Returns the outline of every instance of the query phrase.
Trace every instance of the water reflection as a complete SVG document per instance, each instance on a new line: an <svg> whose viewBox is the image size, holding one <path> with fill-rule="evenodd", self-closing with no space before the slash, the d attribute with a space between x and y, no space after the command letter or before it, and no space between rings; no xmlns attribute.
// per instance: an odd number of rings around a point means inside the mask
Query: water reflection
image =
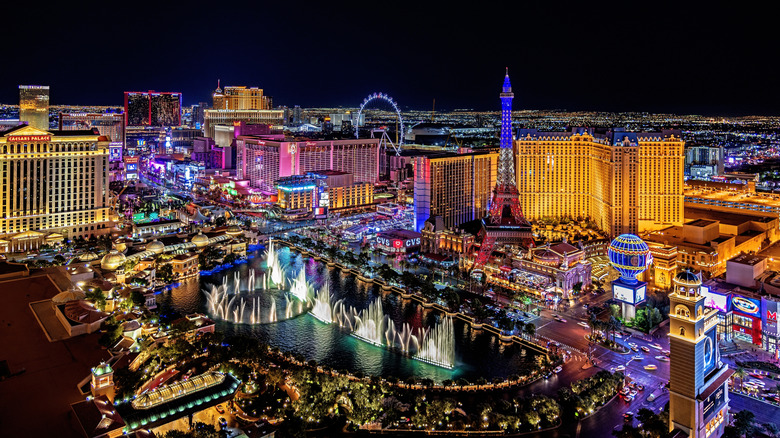
<svg viewBox="0 0 780 438"><path fill-rule="evenodd" d="M523 350L518 344L502 344L496 336L481 330L472 330L469 325L459 320L453 320L455 339L455 367L451 370L418 361L397 352L358 340L336 324L325 324L306 312L290 319L271 324L254 325L217 321L217 329L228 335L238 334L256 337L261 341L284 351L299 353L307 359L338 370L360 371L368 375L394 376L402 379L412 375L437 381L463 377L473 381L481 376L489 380L495 376L505 377L511 374L523 374L525 369L533 365L535 353ZM378 286L359 281L353 276L309 258L305 259L285 248L277 251L280 263L292 274L303 268L315 291L327 284L334 301L340 300L359 311L368 307L373 300L380 299L385 316L399 329L406 323L415 330L434 327L444 317L438 311L426 309L410 300L403 300L400 296L382 291ZM205 293L208 284L221 284L224 275L231 279L236 271L241 278L248 278L250 269L256 269L258 279L266 269L263 257L255 257L248 262L209 276L187 279L177 287L158 296L158 304L163 312L174 310L180 313L207 312Z"/></svg>

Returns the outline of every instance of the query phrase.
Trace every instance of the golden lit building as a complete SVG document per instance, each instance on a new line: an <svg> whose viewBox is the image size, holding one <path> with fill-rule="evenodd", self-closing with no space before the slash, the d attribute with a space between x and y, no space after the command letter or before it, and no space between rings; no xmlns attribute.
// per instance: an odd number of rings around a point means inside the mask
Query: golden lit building
<svg viewBox="0 0 780 438"><path fill-rule="evenodd" d="M669 328L670 348L669 395L669 430L679 429L692 438L714 438L722 436L728 420L729 408L728 379L735 372L721 361L717 335L718 317L718 310L705 307L705 296L701 294L702 279L690 271L681 271L673 279L674 290L670 294Z"/></svg>
<svg viewBox="0 0 780 438"><path fill-rule="evenodd" d="M683 224L683 195L684 143L678 131L665 131L658 133L631 133L616 129L599 133L595 129L576 128L569 132L540 132L534 129L521 129L515 142L517 184L522 208L527 219L534 220L549 217L589 218L611 236L627 233L635 233Z"/></svg>
<svg viewBox="0 0 780 438"><path fill-rule="evenodd" d="M46 131L23 125L0 133L0 238L6 239L29 232L48 231L60 233L67 237L107 234L112 224L109 217L108 163L109 139L90 130L75 131Z"/></svg>
<svg viewBox="0 0 780 438"><path fill-rule="evenodd" d="M414 191L415 229L419 232L430 217L441 216L446 228L453 228L463 223L482 218L487 215L492 191L496 184L498 152L491 153L468 153L464 154L448 153L435 153L425 156L414 157Z"/></svg>
<svg viewBox="0 0 780 438"><path fill-rule="evenodd" d="M29 126L42 130L49 130L49 86L29 85L19 85L19 118L21 122L27 122Z"/></svg>
<svg viewBox="0 0 780 438"><path fill-rule="evenodd" d="M329 211L340 211L363 208L374 206L374 184L369 182L354 182L354 177L350 173L331 170L324 170L313 172L309 172L305 175L295 175L278 179L275 184L277 189L277 204L285 213L298 212L302 214L312 213L316 216L325 215Z"/></svg>
<svg viewBox="0 0 780 438"><path fill-rule="evenodd" d="M213 96L213 109L240 110L266 110L272 108L272 98L264 95L263 90L256 87L236 86L226 86L220 93L215 92Z"/></svg>

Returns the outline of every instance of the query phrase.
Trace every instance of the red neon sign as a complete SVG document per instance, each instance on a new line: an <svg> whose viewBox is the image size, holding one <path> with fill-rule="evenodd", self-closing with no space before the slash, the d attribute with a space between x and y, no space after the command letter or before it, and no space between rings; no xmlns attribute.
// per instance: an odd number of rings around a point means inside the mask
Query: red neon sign
<svg viewBox="0 0 780 438"><path fill-rule="evenodd" d="M12 142L33 141L51 141L51 135L11 135L6 137L8 141Z"/></svg>

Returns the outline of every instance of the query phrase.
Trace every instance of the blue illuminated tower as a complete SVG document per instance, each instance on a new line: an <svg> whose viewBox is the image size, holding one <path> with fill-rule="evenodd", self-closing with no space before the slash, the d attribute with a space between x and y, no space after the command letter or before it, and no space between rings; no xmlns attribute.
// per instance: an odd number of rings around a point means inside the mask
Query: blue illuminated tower
<svg viewBox="0 0 780 438"><path fill-rule="evenodd" d="M483 226L481 231L482 241L479 253L475 261L474 268L478 268L487 262L496 244L518 245L523 243L527 246L533 246L531 226L525 219L519 203L519 196L515 176L515 162L513 150L512 119L512 104L514 96L507 69L500 97L502 106L501 119L500 149L497 167L497 178L490 206L488 220L483 220Z"/></svg>

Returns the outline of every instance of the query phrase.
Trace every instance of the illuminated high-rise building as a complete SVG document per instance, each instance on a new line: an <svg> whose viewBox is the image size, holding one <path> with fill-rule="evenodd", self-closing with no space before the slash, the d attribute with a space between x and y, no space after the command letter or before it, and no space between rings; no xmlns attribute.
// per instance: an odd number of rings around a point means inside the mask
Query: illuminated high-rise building
<svg viewBox="0 0 780 438"><path fill-rule="evenodd" d="M690 438L715 438L723 435L725 426L729 420L729 408L728 379L735 372L720 360L717 330L718 326L718 310L706 307L705 303L706 297L701 293L702 283L701 278L687 269L677 274L673 280L674 290L669 296L670 300L669 324L670 332L669 428L683 430Z"/></svg>
<svg viewBox="0 0 780 438"><path fill-rule="evenodd" d="M11 242L11 250L30 249L27 245L40 244L39 234L43 231L56 232L67 238L104 234L108 232L111 226L109 215L109 139L93 130L69 131L46 131L23 125L0 133L0 239Z"/></svg>
<svg viewBox="0 0 780 438"><path fill-rule="evenodd" d="M469 221L480 219L487 215L492 190L496 183L496 172L499 153L470 153L466 154L444 153L436 153L414 158L414 191L415 231L421 231L427 219L440 215L446 228L452 228Z"/></svg>
<svg viewBox="0 0 780 438"><path fill-rule="evenodd" d="M248 124L263 124L271 126L282 126L284 112L281 110L236 110L214 109L208 109L204 111L204 118L203 131L205 136L216 140L216 125L234 125L241 122Z"/></svg>
<svg viewBox="0 0 780 438"><path fill-rule="evenodd" d="M40 130L49 130L49 86L31 85L19 85L19 118L21 122L26 122L31 126Z"/></svg>
<svg viewBox="0 0 780 438"><path fill-rule="evenodd" d="M124 143L125 134L124 115L120 113L59 113L59 130L90 130L97 127L99 133L109 138L110 142L117 142Z"/></svg>
<svg viewBox="0 0 780 438"><path fill-rule="evenodd" d="M627 233L632 234L659 229L674 225L681 226L683 221L684 143L678 131L670 130L652 133L633 133L615 129L598 134L594 129L576 128L569 132L542 132L532 129L520 129L516 142L517 182L522 209L528 219L537 220L546 217L589 218L612 237Z"/></svg>
<svg viewBox="0 0 780 438"><path fill-rule="evenodd" d="M312 141L307 139L289 138L278 140L271 137L243 135L236 138L237 153L236 166L238 178L250 180L250 185L271 193L275 192L274 183L281 178L293 175L299 175L324 169L328 169L353 174L355 182L364 182L375 183L379 176L379 139L320 140Z"/></svg>
<svg viewBox="0 0 780 438"><path fill-rule="evenodd" d="M272 108L272 100L270 96L265 96L262 89L256 87L236 86L226 86L223 90L217 89L213 95L213 109L217 110L221 109L226 110L266 110Z"/></svg>

